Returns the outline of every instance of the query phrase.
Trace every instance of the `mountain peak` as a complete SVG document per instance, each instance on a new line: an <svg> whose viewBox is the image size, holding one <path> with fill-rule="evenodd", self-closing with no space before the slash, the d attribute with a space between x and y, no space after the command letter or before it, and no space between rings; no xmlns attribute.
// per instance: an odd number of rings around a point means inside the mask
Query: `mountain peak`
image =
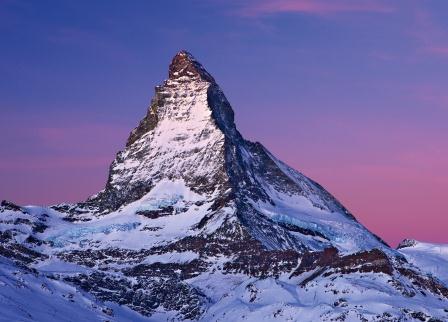
<svg viewBox="0 0 448 322"><path fill-rule="evenodd" d="M221 89L201 64L189 52L181 51L174 56L170 66L169 79L155 89L155 94L146 115L130 135L124 150L118 153L110 168L108 180L105 189L87 201L97 214L105 214L119 210L142 198L167 180L171 182L182 182L187 187L215 204L210 211L234 208L237 219L269 249L292 248L322 250L330 244L338 246L341 251L361 250L384 246L378 238L372 235L332 196L320 186L278 160L261 145L252 143L244 139L235 127L233 110ZM326 213L327 219L322 221L317 217L302 216L303 208ZM341 221L353 228L347 236L346 231L329 227L332 219L337 227ZM278 214L270 207L281 207ZM296 231L305 232L304 236L297 236ZM291 216L285 215L286 209L290 210ZM285 199L294 201L285 205ZM309 236L315 236L310 243ZM347 239L351 242L338 242ZM268 226L260 230L259 226Z"/></svg>
<svg viewBox="0 0 448 322"><path fill-rule="evenodd" d="M192 54L185 50L181 50L174 56L171 63L169 67L169 79L178 81L183 80L197 79L198 78L212 83L216 83L214 79L201 64L195 58Z"/></svg>
<svg viewBox="0 0 448 322"><path fill-rule="evenodd" d="M418 244L418 241L414 240L415 239L411 239L405 238L407 239L402 240L397 247L397 249L407 248L408 247L412 247Z"/></svg>

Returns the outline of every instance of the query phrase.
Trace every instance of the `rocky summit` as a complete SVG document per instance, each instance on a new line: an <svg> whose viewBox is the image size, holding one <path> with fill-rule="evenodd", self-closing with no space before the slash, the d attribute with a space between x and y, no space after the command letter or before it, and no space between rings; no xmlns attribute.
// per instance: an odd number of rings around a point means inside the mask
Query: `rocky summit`
<svg viewBox="0 0 448 322"><path fill-rule="evenodd" d="M222 321L448 321L448 286L446 282L447 266L430 271L422 253L408 249L416 244L407 242L395 251L369 231L337 200L319 184L277 159L262 144L245 140L235 126L233 109L213 77L189 52L182 51L175 55L169 67L168 79L158 86L144 117L130 134L125 147L112 162L104 189L85 201L75 204L59 204L51 207L19 206L4 200L0 208L0 320L13 321L171 321L183 320Z"/></svg>

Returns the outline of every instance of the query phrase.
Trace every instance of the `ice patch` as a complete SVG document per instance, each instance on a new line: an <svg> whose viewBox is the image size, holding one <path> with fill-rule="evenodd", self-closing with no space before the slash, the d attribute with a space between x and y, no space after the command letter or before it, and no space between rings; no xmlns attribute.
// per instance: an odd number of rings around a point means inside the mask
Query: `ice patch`
<svg viewBox="0 0 448 322"><path fill-rule="evenodd" d="M164 179L157 183L154 187L139 203L137 211L153 211L169 207L173 207L179 209L185 207L186 203L193 202L203 199L203 197L190 190L185 184L184 180L178 180L172 181Z"/></svg>
<svg viewBox="0 0 448 322"><path fill-rule="evenodd" d="M303 221L284 215L274 215L271 219L276 222L278 223L282 223L289 224L305 229L314 231L319 233L326 237L326 238L335 237L335 236L334 232L330 229L328 228L324 228L316 223L307 221L307 222Z"/></svg>
<svg viewBox="0 0 448 322"><path fill-rule="evenodd" d="M141 205L137 208L137 211L149 211L158 210L169 207L171 206L177 208L181 208L179 207L175 207L178 203L182 203L183 199L183 196L174 194L175 195L167 195L161 199L154 199L144 200Z"/></svg>
<svg viewBox="0 0 448 322"><path fill-rule="evenodd" d="M129 231L135 229L141 224L137 222L131 222L133 223L116 224L112 224L103 226L93 227L79 227L71 228L58 235L52 236L46 239L56 248L63 247L81 238L86 236L100 233L104 234L108 234L115 231ZM82 241L79 242L82 243Z"/></svg>

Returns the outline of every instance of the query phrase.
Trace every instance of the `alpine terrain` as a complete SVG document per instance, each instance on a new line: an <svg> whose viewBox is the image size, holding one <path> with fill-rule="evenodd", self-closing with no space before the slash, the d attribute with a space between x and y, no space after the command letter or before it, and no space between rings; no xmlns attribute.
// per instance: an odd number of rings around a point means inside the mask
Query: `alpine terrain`
<svg viewBox="0 0 448 322"><path fill-rule="evenodd" d="M320 185L276 158L262 144L245 140L235 127L233 110L216 81L190 53L181 50L171 61L168 79L158 86L145 116L130 134L125 147L112 162L105 188L84 202L76 204L61 204L49 207L21 206L3 200L0 210L0 321L165 321L169 320L234 321L448 321L448 249L407 240L395 251L360 224L348 210ZM433 262L441 263L436 270Z"/></svg>

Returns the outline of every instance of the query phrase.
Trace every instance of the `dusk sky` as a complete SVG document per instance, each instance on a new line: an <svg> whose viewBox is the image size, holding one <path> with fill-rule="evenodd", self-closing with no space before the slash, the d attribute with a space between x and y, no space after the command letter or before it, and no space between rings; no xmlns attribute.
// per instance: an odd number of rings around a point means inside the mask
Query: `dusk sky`
<svg viewBox="0 0 448 322"><path fill-rule="evenodd" d="M261 142L279 158L323 185L354 213L358 220L394 246L405 237L434 242L448 242L448 1L436 0L363 0L155 1L52 1L0 0L0 197L21 204L50 204L83 200L104 187L109 164L124 145L128 135L145 113L155 88L167 77L169 63L174 54L181 49L189 50L217 80L233 107L238 128L246 138Z"/></svg>

